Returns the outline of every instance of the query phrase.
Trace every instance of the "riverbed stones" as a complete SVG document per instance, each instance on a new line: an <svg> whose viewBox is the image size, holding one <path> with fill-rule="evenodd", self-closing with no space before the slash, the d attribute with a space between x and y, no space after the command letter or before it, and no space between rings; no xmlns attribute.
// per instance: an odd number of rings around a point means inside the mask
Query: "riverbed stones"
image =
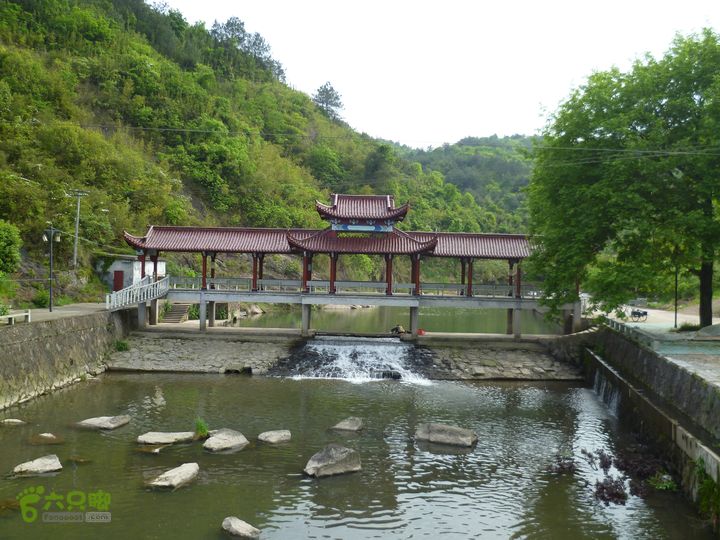
<svg viewBox="0 0 720 540"><path fill-rule="evenodd" d="M287 442L291 441L291 432L288 430L270 430L262 433L258 435L258 440L265 443L271 444L275 444Z"/></svg>
<svg viewBox="0 0 720 540"><path fill-rule="evenodd" d="M22 463L18 465L13 469L13 473L19 475L37 475L61 470L62 466L57 455L51 454L38 458L34 460Z"/></svg>
<svg viewBox="0 0 720 540"><path fill-rule="evenodd" d="M195 432L147 432L137 437L137 442L141 444L160 445L165 445L184 442L190 442L194 440L195 436Z"/></svg>
<svg viewBox="0 0 720 540"><path fill-rule="evenodd" d="M213 431L211 436L203 443L203 448L211 452L229 452L241 450L250 443L243 434L234 430L226 428Z"/></svg>
<svg viewBox="0 0 720 540"><path fill-rule="evenodd" d="M128 424L130 421L130 416L126 415L120 415L116 416L105 416L89 418L76 423L78 427L86 429L107 430L112 430Z"/></svg>
<svg viewBox="0 0 720 540"><path fill-rule="evenodd" d="M259 539L261 531L244 521L234 516L229 516L224 519L222 523L222 529L234 536L251 539Z"/></svg>
<svg viewBox="0 0 720 540"><path fill-rule="evenodd" d="M199 465L196 463L185 463L177 467L169 470L148 482L148 487L159 488L165 488L176 489L185 485L194 480L199 475Z"/></svg>
<svg viewBox="0 0 720 540"><path fill-rule="evenodd" d="M356 432L363 429L363 420L358 417L348 417L331 428L335 430L350 431Z"/></svg>
<svg viewBox="0 0 720 540"><path fill-rule="evenodd" d="M6 419L0 420L0 424L4 426L15 426L24 425L27 423L22 420L13 418L8 418Z"/></svg>
<svg viewBox="0 0 720 540"><path fill-rule="evenodd" d="M414 438L419 441L425 441L433 443L456 446L470 447L477 442L478 437L475 431L454 426L436 423L426 423L418 425Z"/></svg>
<svg viewBox="0 0 720 540"><path fill-rule="evenodd" d="M319 478L328 476L360 471L362 467L359 453L355 450L337 444L331 443L322 450L313 455L307 463L304 471L307 475Z"/></svg>

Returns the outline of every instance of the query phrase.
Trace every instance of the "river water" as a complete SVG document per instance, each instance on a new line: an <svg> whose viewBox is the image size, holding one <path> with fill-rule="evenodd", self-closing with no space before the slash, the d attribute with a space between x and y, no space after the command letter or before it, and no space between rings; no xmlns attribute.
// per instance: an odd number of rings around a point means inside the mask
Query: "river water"
<svg viewBox="0 0 720 540"><path fill-rule="evenodd" d="M604 473L584 455L583 450L616 455L636 442L592 390L577 384L492 382L478 383L378 380L368 382L290 377L248 377L233 375L127 374L109 373L6 411L0 417L21 417L30 423L25 426L0 428L0 471L8 472L19 463L51 453L57 454L65 467L55 476L28 478L4 477L0 482L0 507L29 490L64 496L75 490L86 494L109 493L110 523L25 523L17 509L0 510L0 537L4 539L66 538L224 539L219 527L224 517L234 515L262 529L264 539L546 538L551 539L607 538L656 539L711 538L680 494L651 491L646 497L630 496L625 505L605 505L594 498L595 483ZM215 455L204 452L199 442L166 447L158 455L139 452L134 438L149 430L174 431L193 430L195 417L202 417L211 428L231 427L244 433L252 444L238 453ZM309 457L331 441L357 449L362 458L362 472L317 480L301 475ZM479 443L467 451L414 442L416 425L430 421L454 424L477 430ZM172 493L145 490L143 481L184 462L197 462L201 470L197 481ZM76 430L72 423L88 417L129 413L132 423L109 433ZM277 447L256 442L257 434L270 429L291 429L292 441ZM365 418L366 428L358 434L334 432L328 428L350 415ZM574 460L577 470L565 474L549 471L558 454ZM31 445L34 435L49 431L65 439L63 445Z"/></svg>
<svg viewBox="0 0 720 540"><path fill-rule="evenodd" d="M387 333L398 324L409 329L409 309L396 307L372 307L359 309L327 309L313 310L311 318L311 327L322 332ZM427 331L439 332L506 333L507 323L507 310L496 309L438 308L421 308L419 319L419 327ZM241 319L237 322L237 326L272 328L299 328L301 319L300 308L296 306L286 309L274 309L265 315ZM524 334L557 334L560 330L558 326L546 320L542 316L529 311L522 311L521 316L521 329Z"/></svg>

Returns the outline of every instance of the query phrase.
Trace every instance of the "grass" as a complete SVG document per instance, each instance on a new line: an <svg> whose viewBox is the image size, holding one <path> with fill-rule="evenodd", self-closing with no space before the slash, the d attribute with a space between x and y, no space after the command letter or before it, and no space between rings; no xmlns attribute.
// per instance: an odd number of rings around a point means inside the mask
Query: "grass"
<svg viewBox="0 0 720 540"><path fill-rule="evenodd" d="M129 345L127 341L125 340L116 340L114 345L117 352L124 352L129 350Z"/></svg>
<svg viewBox="0 0 720 540"><path fill-rule="evenodd" d="M198 417L195 420L195 439L206 439L209 435L209 426L202 418Z"/></svg>
<svg viewBox="0 0 720 540"><path fill-rule="evenodd" d="M691 323L687 322L683 322L677 329L677 332L686 332L697 331L701 329L701 328L700 324Z"/></svg>

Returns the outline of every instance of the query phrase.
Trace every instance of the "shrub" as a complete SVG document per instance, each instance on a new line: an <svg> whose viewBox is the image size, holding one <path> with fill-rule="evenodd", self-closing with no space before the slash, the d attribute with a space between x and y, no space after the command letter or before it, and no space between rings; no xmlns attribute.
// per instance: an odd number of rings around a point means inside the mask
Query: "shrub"
<svg viewBox="0 0 720 540"><path fill-rule="evenodd" d="M124 352L129 350L129 345L127 341L123 340L117 340L114 345L117 352Z"/></svg>

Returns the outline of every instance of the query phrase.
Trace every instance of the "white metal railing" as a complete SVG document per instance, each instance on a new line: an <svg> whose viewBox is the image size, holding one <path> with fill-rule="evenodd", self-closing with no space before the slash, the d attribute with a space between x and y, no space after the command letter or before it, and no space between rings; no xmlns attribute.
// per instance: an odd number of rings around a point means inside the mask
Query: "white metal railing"
<svg viewBox="0 0 720 540"><path fill-rule="evenodd" d="M382 294L386 292L387 284L383 281L343 281L337 280L335 284L336 292L340 294L344 293L361 294ZM252 284L251 278L206 278L207 290L245 292L251 292ZM257 279L258 291L273 292L300 292L302 283L299 279ZM455 283L440 283L422 282L421 286L423 295L458 296L465 294L467 286ZM472 285L473 296L488 297L514 297L516 292L515 286L504 284L485 284L481 283ZM199 277L170 277L169 287L173 289L188 290L201 290L203 280ZM330 280L311 280L307 283L311 293L329 293ZM535 284L527 283L522 285L520 293L522 298L537 298L541 297L541 292ZM416 286L412 283L393 283L393 294L406 295L413 295Z"/></svg>
<svg viewBox="0 0 720 540"><path fill-rule="evenodd" d="M128 306L156 299L166 295L169 288L170 279L167 277L157 281L152 281L152 276L147 276L139 282L123 289L106 295L106 309L113 311Z"/></svg>

